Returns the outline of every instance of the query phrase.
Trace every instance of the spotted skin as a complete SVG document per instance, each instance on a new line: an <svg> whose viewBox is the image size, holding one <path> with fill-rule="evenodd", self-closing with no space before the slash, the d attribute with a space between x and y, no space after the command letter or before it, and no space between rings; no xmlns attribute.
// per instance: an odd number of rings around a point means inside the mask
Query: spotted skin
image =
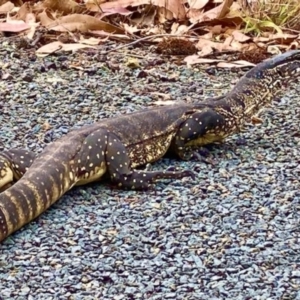
<svg viewBox="0 0 300 300"><path fill-rule="evenodd" d="M5 151L0 153L0 192L1 192L10 187L14 183L22 177L31 165L36 157L34 153L25 149L13 149Z"/></svg>
<svg viewBox="0 0 300 300"><path fill-rule="evenodd" d="M220 129L225 125L226 121L224 117L216 112L210 108L205 108L198 112L192 113L187 120L180 125L176 135L171 144L170 151L175 152L181 159L186 160L191 159L194 155L194 149L200 146L222 140L226 137Z"/></svg>
<svg viewBox="0 0 300 300"><path fill-rule="evenodd" d="M162 107L157 107L118 117L104 120L71 132L65 136L49 145L43 151L34 161L22 178L9 188L0 194L0 241L38 216L59 199L64 194L74 186L100 180L107 175L121 187L140 189L146 188L159 178L180 178L193 175L190 171L181 171L177 172L163 171L150 172L146 171L136 171L137 167L153 162L164 156L167 151L174 151L180 158L189 159L193 150L198 147L212 142L221 141L229 135L241 130L243 124L247 121L265 105L282 94L283 86L295 80L300 72L300 51L291 51L260 63L241 78L232 91L221 97L191 104L183 103Z"/></svg>
<svg viewBox="0 0 300 300"><path fill-rule="evenodd" d="M149 187L156 179L178 179L188 176L194 176L190 170L176 171L158 171L154 172L146 171L138 171L134 169L148 162L156 161L166 153L171 140L176 135L176 129L185 118L185 111L191 108L189 104L166 107L167 113L158 107L106 120L75 130L58 140L47 146L44 150L33 162L31 166L21 179L8 189L0 194L0 241L38 216L47 209L75 185L81 185L100 180L107 175L118 185L125 188L142 189ZM151 123L156 120L156 127ZM162 141L160 145L156 145L158 141ZM142 126L148 130L141 130Z"/></svg>
<svg viewBox="0 0 300 300"><path fill-rule="evenodd" d="M149 188L154 180L161 179L173 179L177 178L179 179L187 176L194 177L194 174L190 170L184 171L174 171L170 172L166 171L139 171L130 169L130 159L126 148L122 142L118 137L111 133L107 137L107 146L105 154L106 165L112 181L117 183L121 187L135 189L144 189Z"/></svg>
<svg viewBox="0 0 300 300"><path fill-rule="evenodd" d="M230 92L222 96L215 98L211 98L194 105L194 111L190 112L186 122L180 125L178 132L172 142L170 147L170 151L177 153L181 159L189 159L195 155L194 149L210 143L221 142L228 136L242 131L246 122L252 122L255 115L268 104L278 97L282 96L286 87L292 82L296 81L300 72L300 50L293 50L264 61L253 68L242 77Z"/></svg>

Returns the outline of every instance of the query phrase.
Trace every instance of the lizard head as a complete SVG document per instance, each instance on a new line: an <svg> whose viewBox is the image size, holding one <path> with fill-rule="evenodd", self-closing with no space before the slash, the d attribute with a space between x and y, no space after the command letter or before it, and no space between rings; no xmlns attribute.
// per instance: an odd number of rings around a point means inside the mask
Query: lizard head
<svg viewBox="0 0 300 300"><path fill-rule="evenodd" d="M283 54L277 55L260 63L246 74L246 78L263 79L269 77L275 81L279 80L283 83L286 84L290 82L295 80L300 72L300 50L293 50L287 52ZM274 77L270 77L271 74ZM269 83L272 84L271 80Z"/></svg>

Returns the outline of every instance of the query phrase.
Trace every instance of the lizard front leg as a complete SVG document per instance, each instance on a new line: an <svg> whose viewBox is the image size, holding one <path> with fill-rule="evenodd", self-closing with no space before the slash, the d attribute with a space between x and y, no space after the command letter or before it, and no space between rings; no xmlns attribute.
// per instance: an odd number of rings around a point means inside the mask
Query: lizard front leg
<svg viewBox="0 0 300 300"><path fill-rule="evenodd" d="M188 176L194 176L193 172L188 170L184 171L141 171L132 169L130 159L126 147L118 137L114 134L105 129L101 129L88 136L84 142L84 146L76 159L80 164L78 175L79 180L77 184L83 184L98 180L106 173L108 173L112 181L116 183L119 187L139 190L149 188L154 181L158 179L179 179Z"/></svg>
<svg viewBox="0 0 300 300"><path fill-rule="evenodd" d="M178 155L181 159L185 160L189 160L194 156L199 157L199 154L195 150L200 148L202 146L216 142L222 141L229 134L226 130L226 121L223 116L212 109L208 108L204 108L202 111L196 112L190 115L190 117L180 125L176 135L173 140L171 145L170 150Z"/></svg>
<svg viewBox="0 0 300 300"><path fill-rule="evenodd" d="M10 149L12 150L7 150L0 153L0 192L2 192L9 187L15 182L21 178L32 164L37 155L34 153L25 149Z"/></svg>

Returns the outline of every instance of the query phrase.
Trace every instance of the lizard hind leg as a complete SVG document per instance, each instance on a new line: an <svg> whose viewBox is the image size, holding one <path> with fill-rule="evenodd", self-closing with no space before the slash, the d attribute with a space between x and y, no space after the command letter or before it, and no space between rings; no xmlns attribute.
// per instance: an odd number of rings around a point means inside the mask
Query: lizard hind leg
<svg viewBox="0 0 300 300"><path fill-rule="evenodd" d="M194 176L193 172L188 170L182 171L143 171L131 169L130 164L130 159L126 148L124 144L114 135L110 133L108 138L108 142L106 150L106 162L109 173L112 181L118 184L119 187L140 190L146 189L150 188L153 182L158 179L180 179L187 176Z"/></svg>

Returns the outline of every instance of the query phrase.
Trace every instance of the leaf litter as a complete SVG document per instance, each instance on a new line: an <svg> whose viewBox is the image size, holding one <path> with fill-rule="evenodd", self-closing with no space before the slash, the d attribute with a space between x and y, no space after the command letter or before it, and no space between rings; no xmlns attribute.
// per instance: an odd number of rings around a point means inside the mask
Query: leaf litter
<svg viewBox="0 0 300 300"><path fill-rule="evenodd" d="M108 51L113 51L137 44L148 42L155 43L157 52L166 55L180 55L189 66L195 64L212 64L221 68L236 68L249 67L270 55L299 47L299 33L297 24L300 7L295 0L180 0L116 0L112 1L98 0L50 0L38 1L0 0L0 32L5 36L13 34L25 39L34 46L37 56L44 56L63 51L77 51L84 48L99 49L109 39L125 42L122 46ZM220 54L232 54L233 59L219 59ZM60 37L63 32L67 36L66 40Z"/></svg>

